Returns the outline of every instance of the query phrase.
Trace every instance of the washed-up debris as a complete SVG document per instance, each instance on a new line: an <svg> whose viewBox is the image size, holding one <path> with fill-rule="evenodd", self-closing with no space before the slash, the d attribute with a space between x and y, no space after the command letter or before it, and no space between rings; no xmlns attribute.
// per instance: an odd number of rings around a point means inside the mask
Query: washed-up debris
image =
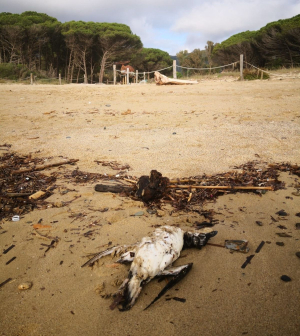
<svg viewBox="0 0 300 336"><path fill-rule="evenodd" d="M85 172L81 171L77 168L71 172L68 172L63 175L65 179L69 180L70 182L77 183L94 183L102 179L107 180L112 178L110 177L102 174Z"/></svg>
<svg viewBox="0 0 300 336"><path fill-rule="evenodd" d="M33 227L35 229L50 229L53 227L50 225L46 225L38 224L34 224Z"/></svg>
<svg viewBox="0 0 300 336"><path fill-rule="evenodd" d="M150 173L150 176L141 176L138 181L137 183L137 187L136 196L146 202L148 202L155 199L160 199L166 192L169 183L169 179L165 177L163 177L161 173L156 170L152 170Z"/></svg>
<svg viewBox="0 0 300 336"><path fill-rule="evenodd" d="M300 217L300 212L298 213L297 213L294 215Z"/></svg>
<svg viewBox="0 0 300 336"><path fill-rule="evenodd" d="M212 220L208 222L209 221L204 221L200 222L196 221L195 220L194 227L199 230L204 228L211 227L212 227L220 221L218 220L216 220L212 219Z"/></svg>
<svg viewBox="0 0 300 336"><path fill-rule="evenodd" d="M58 242L58 240L54 239L53 239L49 245L47 244L42 243L41 245L44 246L48 247L47 248L45 251L44 255L46 255L47 252L52 248L56 247L56 245Z"/></svg>
<svg viewBox="0 0 300 336"><path fill-rule="evenodd" d="M281 210L275 213L278 215L281 216L288 216L288 214L285 210Z"/></svg>
<svg viewBox="0 0 300 336"><path fill-rule="evenodd" d="M95 191L100 192L105 192L120 193L124 192L125 194L126 192L129 194L132 192L133 188L131 185L126 185L122 183L113 180L109 180L111 181L108 181L104 184L99 184L95 185Z"/></svg>
<svg viewBox="0 0 300 336"><path fill-rule="evenodd" d="M20 216L19 215L15 215L12 217L12 221L15 222L19 221L20 220Z"/></svg>
<svg viewBox="0 0 300 336"><path fill-rule="evenodd" d="M95 160L94 163L95 161L98 165L101 164L103 166L109 166L111 169L120 171L121 170L127 170L127 171L131 169L131 167L127 164L124 165L119 163L115 161L105 161Z"/></svg>
<svg viewBox="0 0 300 336"><path fill-rule="evenodd" d="M13 278L9 278L7 279L1 283L0 284L0 288L4 286L5 284L9 283L12 279Z"/></svg>
<svg viewBox="0 0 300 336"><path fill-rule="evenodd" d="M287 227L283 225L278 225L277 227L281 229L287 229Z"/></svg>
<svg viewBox="0 0 300 336"><path fill-rule="evenodd" d="M296 230L300 230L300 223L297 223L295 224Z"/></svg>
<svg viewBox="0 0 300 336"><path fill-rule="evenodd" d="M19 291L20 290L26 290L30 289L33 285L33 283L29 281L26 282L22 283L18 286Z"/></svg>
<svg viewBox="0 0 300 336"><path fill-rule="evenodd" d="M186 299L185 298L173 297L172 299L176 301L178 301L184 303L186 302Z"/></svg>
<svg viewBox="0 0 300 336"><path fill-rule="evenodd" d="M12 145L10 144L6 144L6 143L2 145L0 145L0 149L3 150L9 150L10 149Z"/></svg>
<svg viewBox="0 0 300 336"><path fill-rule="evenodd" d="M249 248L247 247L248 243L248 241L246 240L225 240L225 247L228 249L244 253L248 253L249 252Z"/></svg>
<svg viewBox="0 0 300 336"><path fill-rule="evenodd" d="M154 76L156 84L157 85L183 85L198 84L198 82L193 80L186 80L176 79L170 78L156 71L155 73L154 71Z"/></svg>
<svg viewBox="0 0 300 336"><path fill-rule="evenodd" d="M286 164L282 166L268 166L258 161L253 161L242 165L234 167L233 171L210 176L206 174L184 178L169 180L156 170L151 171L149 176L141 176L139 179L131 176L125 176L115 177L114 180L131 183L131 185L120 186L121 191L135 199L139 199L149 204L170 203L176 210L197 211L197 207L208 201L210 201L225 193L244 192L255 192L260 195L267 190L276 190L284 188L285 184L277 179L281 170L287 171L289 167L292 174L295 170L291 167L299 167ZM109 179L108 176L103 175L100 179L104 180L104 186Z"/></svg>
<svg viewBox="0 0 300 336"><path fill-rule="evenodd" d="M300 251L298 252L296 252L295 254L299 259L300 257Z"/></svg>
<svg viewBox="0 0 300 336"><path fill-rule="evenodd" d="M149 214L154 215L152 214L157 214L157 209L154 209L148 208L147 211Z"/></svg>
<svg viewBox="0 0 300 336"><path fill-rule="evenodd" d="M145 309L148 308L186 275L192 267L192 263L176 267L171 266L174 261L179 258L182 248L195 247L199 249L206 244L209 239L217 234L215 230L209 233L191 233L182 231L180 228L173 226L163 226L154 230L151 236L145 237L138 243L127 246L118 246L110 248L97 254L81 267L93 265L99 259L104 256L111 255L120 255L120 259L116 263L125 263L132 262L128 277L124 281L115 295L115 299L110 308L113 309L120 304L122 305L121 311L130 309L134 304L143 286L156 276L169 276L173 277L158 295ZM163 271L161 268L162 262L164 266Z"/></svg>
<svg viewBox="0 0 300 336"><path fill-rule="evenodd" d="M278 236L283 237L292 237L292 236L286 233L283 233L279 232L281 233L276 233Z"/></svg>
<svg viewBox="0 0 300 336"><path fill-rule="evenodd" d="M15 257L12 258L6 262L6 265L8 265L17 258Z"/></svg>
<svg viewBox="0 0 300 336"><path fill-rule="evenodd" d="M143 216L144 215L144 211L141 211L137 212L134 214L130 216Z"/></svg>
<svg viewBox="0 0 300 336"><path fill-rule="evenodd" d="M280 279L284 281L285 282L290 282L292 280L289 276L285 275L282 275Z"/></svg>
<svg viewBox="0 0 300 336"><path fill-rule="evenodd" d="M262 247L263 247L265 243L266 242L262 241L257 248L255 252L255 253L259 253Z"/></svg>
<svg viewBox="0 0 300 336"><path fill-rule="evenodd" d="M13 245L12 245L3 251L3 254L7 254L11 249L15 247L14 243Z"/></svg>
<svg viewBox="0 0 300 336"><path fill-rule="evenodd" d="M247 257L246 256L246 260L241 267L242 268L244 269L247 265L251 263L251 261L255 255L251 255Z"/></svg>
<svg viewBox="0 0 300 336"><path fill-rule="evenodd" d="M260 221L256 221L256 224L259 226L263 226L263 223Z"/></svg>
<svg viewBox="0 0 300 336"><path fill-rule="evenodd" d="M66 164L73 164L79 160L66 160L63 162L45 164L45 162L53 158L34 158L30 155L24 156L19 155L13 152L7 152L0 157L0 220L10 218L14 221L20 220L20 215L26 214L36 208L46 207L47 202L43 201L50 196L55 188L56 174L52 173L48 176L39 172L37 172L49 168L59 166Z"/></svg>
<svg viewBox="0 0 300 336"><path fill-rule="evenodd" d="M276 245L280 246L284 246L284 242L276 242Z"/></svg>

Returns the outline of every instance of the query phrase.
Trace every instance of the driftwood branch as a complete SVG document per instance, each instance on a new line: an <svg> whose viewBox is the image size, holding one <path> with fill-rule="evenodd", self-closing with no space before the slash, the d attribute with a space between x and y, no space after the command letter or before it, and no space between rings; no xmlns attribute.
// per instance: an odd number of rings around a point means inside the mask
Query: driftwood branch
<svg viewBox="0 0 300 336"><path fill-rule="evenodd" d="M46 164L47 165L34 166L30 168L27 169L23 169L12 171L12 175L20 174L34 171L38 171L43 170L48 168L62 165L67 164L72 164L80 160L78 159L72 159L62 162Z"/></svg>
<svg viewBox="0 0 300 336"><path fill-rule="evenodd" d="M108 192L117 193L126 192L124 191L130 192L133 190L133 186L118 184L120 183L107 182L109 183L103 184L104 183L95 185L95 191L100 192Z"/></svg>
<svg viewBox="0 0 300 336"><path fill-rule="evenodd" d="M155 81L157 85L185 85L194 84L198 84L198 82L197 81L187 80L183 80L170 78L166 76L159 73L160 72L156 72L154 73L155 79Z"/></svg>

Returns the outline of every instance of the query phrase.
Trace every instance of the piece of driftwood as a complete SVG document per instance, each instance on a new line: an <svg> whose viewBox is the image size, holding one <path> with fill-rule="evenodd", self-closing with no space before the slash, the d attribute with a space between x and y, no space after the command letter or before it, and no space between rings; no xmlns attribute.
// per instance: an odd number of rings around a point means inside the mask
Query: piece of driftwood
<svg viewBox="0 0 300 336"><path fill-rule="evenodd" d="M29 200L30 199L36 200L40 198L46 194L47 193L41 190L39 191L38 191L35 193L29 196Z"/></svg>
<svg viewBox="0 0 300 336"><path fill-rule="evenodd" d="M155 81L157 85L185 85L194 84L198 84L198 81L188 80L183 80L170 78L158 72L153 73L155 77Z"/></svg>
<svg viewBox="0 0 300 336"><path fill-rule="evenodd" d="M44 165L29 167L31 168L25 169L15 170L11 172L12 175L24 173L35 171L38 171L43 170L48 168L62 165L67 164L72 164L80 160L78 159L71 159L63 162L53 163Z"/></svg>
<svg viewBox="0 0 300 336"><path fill-rule="evenodd" d="M104 183L98 184L95 187L95 191L100 192L109 192L114 193L129 192L133 191L133 186L121 184L117 182L109 181Z"/></svg>

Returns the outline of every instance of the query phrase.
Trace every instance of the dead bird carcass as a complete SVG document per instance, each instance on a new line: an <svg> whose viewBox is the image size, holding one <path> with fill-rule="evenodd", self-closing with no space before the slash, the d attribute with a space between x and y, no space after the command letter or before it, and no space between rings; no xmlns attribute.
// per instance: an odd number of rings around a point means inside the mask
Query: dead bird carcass
<svg viewBox="0 0 300 336"><path fill-rule="evenodd" d="M191 263L177 267L172 267L173 262L179 258L182 249L193 247L200 249L205 246L209 239L217 234L217 231L212 231L208 233L195 233L185 232L180 228L173 226L163 226L158 228L149 236L144 238L138 243L131 245L118 246L110 248L97 254L83 265L82 267L93 265L96 260L108 255L120 256L118 263L131 263L131 265L128 276L124 281L114 296L115 298L110 307L113 310L117 305L121 305L120 311L129 310L134 304L144 285L151 281L155 277L173 276L173 278L150 304L147 308L164 294L169 289L181 280L190 270L193 264Z"/></svg>

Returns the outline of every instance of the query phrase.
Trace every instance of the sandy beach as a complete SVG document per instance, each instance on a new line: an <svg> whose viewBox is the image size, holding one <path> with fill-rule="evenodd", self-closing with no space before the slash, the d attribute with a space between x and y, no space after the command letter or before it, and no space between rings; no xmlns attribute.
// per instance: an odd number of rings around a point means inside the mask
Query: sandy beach
<svg viewBox="0 0 300 336"><path fill-rule="evenodd" d="M171 206L164 204L159 216L147 212L147 206L142 202L110 193L99 193L94 190L95 183L74 183L67 179L57 178L57 187L47 201L55 203L73 201L65 206L36 209L15 222L9 218L0 222L0 283L12 279L0 288L0 335L129 335L233 335L299 335L300 259L294 254L300 251L300 231L295 228L300 219L299 177L283 171L279 179L285 182L285 189L264 193L229 193L203 205L203 209L214 210L217 223L213 228L219 233L209 242L223 246L226 239L247 239L250 252L246 254L210 245L200 250L184 250L175 265L193 262L193 268L189 274L163 297L147 310L142 311L155 297L166 283L153 280L144 287L134 307L129 311L110 310L111 296L128 273L129 266L115 264L110 257L103 258L91 268L81 268L89 253L96 253L110 246L134 243L153 230L155 225L178 225L184 230L193 230L194 223L205 218L194 212L173 212ZM153 168L172 179L231 171L233 167L255 160L268 164L287 162L300 165L300 78L276 80L240 82L232 79L207 80L191 86L122 85L32 85L0 84L0 145L11 144L11 148L1 147L0 155L10 151L22 155L48 159L44 163L73 159L79 160L76 164L46 169L43 173L47 175L56 172L67 174L78 167L80 171L113 175L118 172L107 166L103 166L95 161L117 162L131 167L124 174L137 177L149 174ZM35 233L33 226L39 222L50 227L39 232L46 235L59 238L59 242L46 252L49 241ZM19 291L18 286L27 281L32 282L32 288ZM241 267L249 255L255 255L245 269ZM254 252L262 241L266 242L259 253ZM292 279L288 283L281 280L283 274ZM287 217L275 214L280 210L285 210ZM10 245L15 245L8 253L3 253ZM291 237L278 237L282 231ZM173 300L174 297L187 300L184 302ZM16 257L10 264L6 264L12 257ZM142 210L142 216L133 216ZM90 235L84 235L90 230L94 232Z"/></svg>

